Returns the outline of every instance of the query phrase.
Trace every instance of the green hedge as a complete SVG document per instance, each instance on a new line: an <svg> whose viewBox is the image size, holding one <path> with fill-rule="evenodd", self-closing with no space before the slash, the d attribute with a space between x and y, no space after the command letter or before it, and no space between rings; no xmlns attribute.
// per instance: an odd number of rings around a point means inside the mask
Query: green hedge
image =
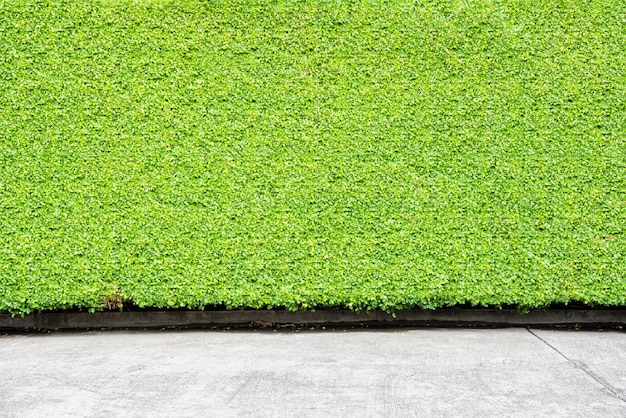
<svg viewBox="0 0 626 418"><path fill-rule="evenodd" d="M312 308L341 306L356 309L431 308L461 304L530 307L577 302L593 305L626 305L626 23L626 2L608 0L260 1L4 0L0 6L0 311L19 313L55 309L103 309L117 299L143 307Z"/></svg>

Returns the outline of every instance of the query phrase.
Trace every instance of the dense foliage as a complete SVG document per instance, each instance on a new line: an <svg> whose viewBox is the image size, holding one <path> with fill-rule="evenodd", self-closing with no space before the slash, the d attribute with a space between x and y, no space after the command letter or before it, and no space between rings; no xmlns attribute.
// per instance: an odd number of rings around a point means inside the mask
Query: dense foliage
<svg viewBox="0 0 626 418"><path fill-rule="evenodd" d="M532 307L575 302L626 306L626 2L607 0L335 0L5 0L0 3L0 311L19 313L52 309L102 309L118 299L144 307L311 308L342 306L357 309L429 308L461 304Z"/></svg>

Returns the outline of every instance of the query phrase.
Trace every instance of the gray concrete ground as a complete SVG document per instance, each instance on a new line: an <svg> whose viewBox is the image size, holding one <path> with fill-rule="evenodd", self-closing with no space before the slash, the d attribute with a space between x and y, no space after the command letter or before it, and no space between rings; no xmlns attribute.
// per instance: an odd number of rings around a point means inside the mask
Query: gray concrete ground
<svg viewBox="0 0 626 418"><path fill-rule="evenodd" d="M0 417L79 417L288 416L350 417L373 416L394 417L417 416L513 416L626 417L626 332L528 330L523 328L505 329L419 329L295 331L128 331L0 335Z"/></svg>

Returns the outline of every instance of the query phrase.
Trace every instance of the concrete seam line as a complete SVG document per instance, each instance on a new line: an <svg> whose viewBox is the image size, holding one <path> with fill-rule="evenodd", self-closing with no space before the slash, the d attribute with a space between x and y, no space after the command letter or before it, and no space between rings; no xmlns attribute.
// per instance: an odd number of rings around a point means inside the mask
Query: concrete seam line
<svg viewBox="0 0 626 418"><path fill-rule="evenodd" d="M603 387L610 392L612 396L626 403L626 399L621 395L619 390L607 382L601 377L587 368L582 362L575 361L571 359L562 352L542 338L537 334L527 327L527 331L532 335L561 356L573 365L578 369L582 371L592 379Z"/></svg>

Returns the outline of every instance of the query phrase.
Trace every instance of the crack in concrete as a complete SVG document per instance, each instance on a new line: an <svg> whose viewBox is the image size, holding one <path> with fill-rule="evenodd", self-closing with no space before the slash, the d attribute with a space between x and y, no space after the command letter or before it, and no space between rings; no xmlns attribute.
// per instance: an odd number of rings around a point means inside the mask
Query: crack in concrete
<svg viewBox="0 0 626 418"><path fill-rule="evenodd" d="M576 361L571 359L562 352L542 338L534 332L529 328L526 328L528 332L550 348L561 356L603 387L614 397L626 403L626 398L620 394L620 390L614 387L604 379L592 371L582 362Z"/></svg>
<svg viewBox="0 0 626 418"><path fill-rule="evenodd" d="M238 388L232 396L231 395L225 406L229 406L233 401L252 381L255 377L254 375L249 375L246 379L242 384L240 384Z"/></svg>

